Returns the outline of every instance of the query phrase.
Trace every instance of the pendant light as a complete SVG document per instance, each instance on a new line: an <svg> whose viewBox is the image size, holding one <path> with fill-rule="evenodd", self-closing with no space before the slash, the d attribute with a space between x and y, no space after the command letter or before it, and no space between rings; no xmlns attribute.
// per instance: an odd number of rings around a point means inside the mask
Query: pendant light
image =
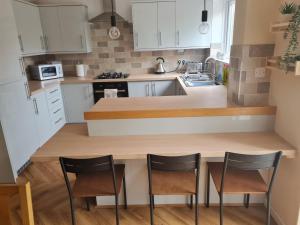
<svg viewBox="0 0 300 225"><path fill-rule="evenodd" d="M206 0L204 0L204 10L202 12L202 21L199 27L199 32L202 34L207 34L209 31L209 27L210 29L208 21L208 11L206 9Z"/></svg>
<svg viewBox="0 0 300 225"><path fill-rule="evenodd" d="M117 28L116 23L116 17L114 11L114 5L113 1L115 0L111 0L112 9L111 22L111 27L109 31L109 37L114 40L118 39L120 36L120 30Z"/></svg>

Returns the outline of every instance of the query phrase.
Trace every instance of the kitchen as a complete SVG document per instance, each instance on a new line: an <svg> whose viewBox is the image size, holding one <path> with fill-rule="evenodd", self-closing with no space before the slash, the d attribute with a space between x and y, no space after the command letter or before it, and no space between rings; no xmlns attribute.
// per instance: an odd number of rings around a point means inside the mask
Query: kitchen
<svg viewBox="0 0 300 225"><path fill-rule="evenodd" d="M219 195L212 182L208 182L206 173L211 163L222 162L226 151L252 155L259 155L281 151L283 155L274 187L273 201L270 213L276 224L297 224L297 198L287 195L290 201L283 199L280 189L298 196L296 176L298 154L297 126L284 121L292 117L289 103L278 96L290 96L291 91L282 92L280 85L292 81L294 86L299 84L297 77L279 82L281 70L273 68L274 56L285 48L269 29L271 24L278 19L273 15L264 16L263 11L270 8L271 3L267 0L258 8L256 1L189 0L163 1L138 0L130 1L91 1L61 1L43 0L37 1L5 0L0 19L1 38L0 42L2 55L0 59L2 68L0 97L1 109L1 163L0 182L5 184L18 182L24 178L31 183L35 224L91 224L140 223L179 224L219 224ZM93 158L112 154L116 164L124 165L123 186L120 190L120 218L118 219L118 207L114 210L117 194L113 197L96 195L86 201L88 210L92 204L91 212L86 210L83 201L76 199L76 211L69 207L67 187L59 163L59 157L74 158ZM199 191L192 197L166 194L149 197L148 183L147 154L171 156L191 155L201 153L199 168ZM264 195L224 195L224 224L239 224L244 223L265 224ZM288 170L295 178L295 183L283 186ZM280 201L293 204L293 214L282 208ZM17 224L21 219L15 212L20 209L16 205L12 212L12 220ZM270 9L278 12L281 2L277 1ZM60 212L50 209L54 203L60 205ZM52 198L54 202L47 205L42 203ZM248 199L245 204L250 209L243 209L244 198ZM262 177L267 180L271 175L264 173ZM209 200L212 206L206 209L203 204L209 205ZM184 206L191 204L195 211ZM204 218L206 214L211 214L210 218ZM246 220L239 220L242 215Z"/></svg>

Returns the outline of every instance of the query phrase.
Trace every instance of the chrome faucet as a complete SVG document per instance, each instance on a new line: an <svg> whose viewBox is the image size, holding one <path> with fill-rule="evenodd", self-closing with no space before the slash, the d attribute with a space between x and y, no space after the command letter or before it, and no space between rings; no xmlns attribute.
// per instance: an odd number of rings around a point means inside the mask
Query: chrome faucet
<svg viewBox="0 0 300 225"><path fill-rule="evenodd" d="M206 58L205 62L205 66L208 65L209 61L210 63L210 71L211 75L214 80L216 79L216 59L213 57L210 56Z"/></svg>

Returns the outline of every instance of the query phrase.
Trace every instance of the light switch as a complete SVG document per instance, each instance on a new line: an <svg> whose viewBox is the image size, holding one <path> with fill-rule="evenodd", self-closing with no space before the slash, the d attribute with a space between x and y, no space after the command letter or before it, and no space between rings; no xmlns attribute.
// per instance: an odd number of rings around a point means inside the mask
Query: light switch
<svg viewBox="0 0 300 225"><path fill-rule="evenodd" d="M264 78L266 75L266 68L264 67L259 67L261 68L256 68L255 71L255 78Z"/></svg>

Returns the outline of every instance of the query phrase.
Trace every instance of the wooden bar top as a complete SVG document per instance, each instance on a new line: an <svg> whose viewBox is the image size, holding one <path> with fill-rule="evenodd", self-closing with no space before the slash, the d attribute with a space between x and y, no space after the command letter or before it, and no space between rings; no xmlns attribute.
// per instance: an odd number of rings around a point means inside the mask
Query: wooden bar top
<svg viewBox="0 0 300 225"><path fill-rule="evenodd" d="M32 156L32 161L46 161L57 160L59 156L81 158L96 157L111 154L117 159L145 159L148 153L167 155L182 155L200 152L203 157L223 157L226 151L248 154L263 154L281 150L286 157L290 158L294 158L296 154L296 149L289 144L274 132L242 133L197 134L162 135L132 136L98 137L89 137L86 124L72 124L65 126Z"/></svg>

